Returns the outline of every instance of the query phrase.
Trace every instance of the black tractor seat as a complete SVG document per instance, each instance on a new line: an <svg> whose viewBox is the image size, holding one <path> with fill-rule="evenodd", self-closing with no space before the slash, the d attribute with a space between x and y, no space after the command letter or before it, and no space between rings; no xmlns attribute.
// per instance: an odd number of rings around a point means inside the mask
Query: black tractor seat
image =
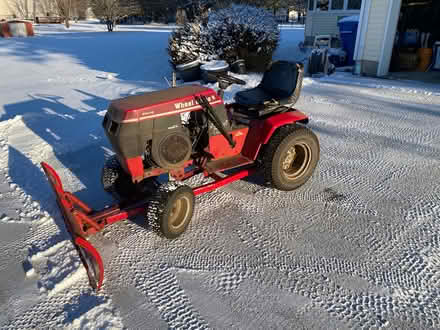
<svg viewBox="0 0 440 330"><path fill-rule="evenodd" d="M235 96L236 104L233 111L238 112L237 117L244 117L257 118L273 112L281 111L285 111L292 107L297 101L301 91L303 75L303 64L287 61L277 61L272 63L264 74L263 79L257 87L239 92Z"/></svg>

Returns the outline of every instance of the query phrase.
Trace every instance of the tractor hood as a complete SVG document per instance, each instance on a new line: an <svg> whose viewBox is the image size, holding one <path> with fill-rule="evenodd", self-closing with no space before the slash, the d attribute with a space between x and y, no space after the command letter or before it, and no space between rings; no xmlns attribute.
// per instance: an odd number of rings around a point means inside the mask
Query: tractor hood
<svg viewBox="0 0 440 330"><path fill-rule="evenodd" d="M164 90L144 93L144 94L126 97L112 101L107 112L108 119L118 123L127 123L159 118L189 111L199 110L202 107L194 100L194 95L205 95L212 105L223 103L221 99L215 91L209 88L198 85L185 85Z"/></svg>

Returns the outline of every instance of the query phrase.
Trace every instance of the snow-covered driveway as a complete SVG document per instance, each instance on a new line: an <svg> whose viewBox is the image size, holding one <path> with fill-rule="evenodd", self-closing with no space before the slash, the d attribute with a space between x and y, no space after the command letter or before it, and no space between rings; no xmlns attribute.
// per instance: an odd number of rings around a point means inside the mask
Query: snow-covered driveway
<svg viewBox="0 0 440 330"><path fill-rule="evenodd" d="M112 202L100 187L99 178L102 162L111 152L100 125L106 105L113 98L166 87L164 77L170 74L165 50L168 34L166 27L132 28L113 33L98 32L101 26L78 24L74 33L41 26L37 38L0 40L0 286L0 328L194 328L359 328L364 327L439 328L440 322L440 86L362 78L340 73L321 79L306 79L298 108L311 116L310 126L321 140L321 159L316 173L307 185L292 193L280 192L260 185L258 177L241 181L199 198L192 224L180 240L168 241L145 229L141 219L116 224L98 238L107 264L105 286L97 295L89 289L86 274L64 228L54 197L39 166L39 161L47 161L59 172L66 187L96 208ZM298 57L302 54L294 46L303 35L303 29L294 28L282 30L282 45L276 57ZM250 84L255 84L255 76L250 76Z"/></svg>

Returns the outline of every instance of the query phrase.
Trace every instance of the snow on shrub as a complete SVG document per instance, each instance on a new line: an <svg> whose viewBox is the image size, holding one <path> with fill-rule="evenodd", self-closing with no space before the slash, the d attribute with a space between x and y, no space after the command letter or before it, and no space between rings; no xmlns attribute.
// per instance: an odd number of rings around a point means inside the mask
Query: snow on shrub
<svg viewBox="0 0 440 330"><path fill-rule="evenodd" d="M211 12L209 16L207 25L202 31L203 43L207 48L205 52L209 54L216 55L220 58L232 62L239 58L246 58L248 54L252 54L264 56L271 55L278 45L279 37L278 25L274 15L266 9L245 5L239 5L235 4L230 7Z"/></svg>
<svg viewBox="0 0 440 330"><path fill-rule="evenodd" d="M204 24L200 23L186 23L182 28L174 31L169 40L168 51L170 57L170 61L174 66L193 61L197 59L201 60L220 59L225 60L231 63L240 58L246 59L248 55L271 56L272 52L276 49L279 39L279 32L276 20L272 13L264 9L246 5L239 5L235 4L231 6L211 12L207 20Z"/></svg>
<svg viewBox="0 0 440 330"><path fill-rule="evenodd" d="M174 31L170 36L167 50L170 57L170 62L174 67L178 65L188 63L198 59L201 57L201 53L202 45L201 30L202 26L199 22L191 23L187 22L181 28Z"/></svg>

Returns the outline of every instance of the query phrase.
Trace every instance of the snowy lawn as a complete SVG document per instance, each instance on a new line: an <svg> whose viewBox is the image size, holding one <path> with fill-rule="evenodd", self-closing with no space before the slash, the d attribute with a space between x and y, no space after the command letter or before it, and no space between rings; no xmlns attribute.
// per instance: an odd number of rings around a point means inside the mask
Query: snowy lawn
<svg viewBox="0 0 440 330"><path fill-rule="evenodd" d="M261 186L259 178L249 178L198 198L193 221L181 239L170 242L143 228L143 218L116 224L97 239L106 263L105 285L97 295L90 290L85 272L66 232L52 192L38 163L45 160L59 172L67 189L97 208L110 204L113 200L102 191L99 180L101 166L111 151L101 128L102 118L110 99L165 88L170 72L165 46L172 26L122 27L115 33L105 33L102 24L74 23L71 32L60 26L38 26L35 39L0 39L0 282L0 327L5 328L229 328L265 329L270 328L359 328L364 327L421 328L440 328L440 86L361 78L341 73L322 79L305 79L302 95L297 107L311 116L310 126L318 135L321 145L321 161L310 182L295 192L285 193ZM280 48L274 57L301 60L306 56L296 47L305 33L301 27L282 26ZM250 87L258 83L259 75L244 76ZM239 88L232 85L225 96L230 101Z"/></svg>

